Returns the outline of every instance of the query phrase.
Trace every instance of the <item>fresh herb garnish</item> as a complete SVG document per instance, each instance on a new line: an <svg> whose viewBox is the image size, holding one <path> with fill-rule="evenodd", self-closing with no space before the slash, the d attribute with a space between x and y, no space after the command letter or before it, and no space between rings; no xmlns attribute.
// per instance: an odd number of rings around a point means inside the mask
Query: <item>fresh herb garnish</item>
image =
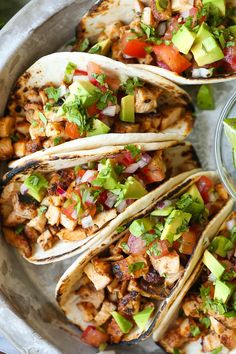
<svg viewBox="0 0 236 354"><path fill-rule="evenodd" d="M190 326L190 330L191 334L195 337L199 336L199 335L201 332L198 326Z"/></svg>
<svg viewBox="0 0 236 354"><path fill-rule="evenodd" d="M126 145L125 148L126 150L130 151L131 154L133 158L137 157L141 152L141 149L136 146L132 144L128 144L130 145Z"/></svg>
<svg viewBox="0 0 236 354"><path fill-rule="evenodd" d="M142 22L141 21L140 26L142 30L149 40L150 41L152 41L152 39L156 40L156 29L153 27Z"/></svg>
<svg viewBox="0 0 236 354"><path fill-rule="evenodd" d="M97 44L90 48L90 50L88 52L92 54L99 54L101 52L102 48L102 47L98 42Z"/></svg>
<svg viewBox="0 0 236 354"><path fill-rule="evenodd" d="M116 233L120 233L124 231L126 228L125 226L120 226L116 229Z"/></svg>
<svg viewBox="0 0 236 354"><path fill-rule="evenodd" d="M112 91L108 90L102 94L101 95L96 105L98 109L102 110L106 108L107 107L109 103L116 104L117 102L117 98Z"/></svg>
<svg viewBox="0 0 236 354"><path fill-rule="evenodd" d="M210 353L212 354L220 354L223 348L222 346L221 346L217 348Z"/></svg>
<svg viewBox="0 0 236 354"><path fill-rule="evenodd" d="M99 74L93 73L92 76L93 77L95 78L97 82L101 85L105 85L105 83L106 75L104 74Z"/></svg>
<svg viewBox="0 0 236 354"><path fill-rule="evenodd" d="M135 272L144 268L145 264L144 262L137 262L130 264L128 267L129 274L130 273L135 273Z"/></svg>
<svg viewBox="0 0 236 354"><path fill-rule="evenodd" d="M158 244L156 243L155 243L149 247L147 251L147 253L149 256L153 256L156 257L161 255L161 251Z"/></svg>
<svg viewBox="0 0 236 354"><path fill-rule="evenodd" d="M89 40L87 39L89 38L85 38L80 44L79 49L80 52L85 52L88 48L90 44Z"/></svg>
<svg viewBox="0 0 236 354"><path fill-rule="evenodd" d="M47 120L43 113L39 111L38 112L38 116L42 122L46 125L47 124Z"/></svg>
<svg viewBox="0 0 236 354"><path fill-rule="evenodd" d="M130 249L127 243L126 242L122 242L120 245L120 246L125 252L129 252L130 250Z"/></svg>
<svg viewBox="0 0 236 354"><path fill-rule="evenodd" d="M70 84L72 81L73 76L75 71L77 67L77 64L70 62L69 62L66 67L64 78L65 83Z"/></svg>
<svg viewBox="0 0 236 354"><path fill-rule="evenodd" d="M24 225L18 225L15 229L15 233L17 234L21 234L22 233L24 229Z"/></svg>
<svg viewBox="0 0 236 354"><path fill-rule="evenodd" d="M38 216L40 216L46 212L47 210L47 206L42 205L42 207L41 205L38 209Z"/></svg>
<svg viewBox="0 0 236 354"><path fill-rule="evenodd" d="M202 317L204 318L200 318L200 320L199 320L201 324L202 324L207 328L209 328L211 324L211 322L209 318L207 317Z"/></svg>
<svg viewBox="0 0 236 354"><path fill-rule="evenodd" d="M54 146L59 145L62 141L62 137L57 137L53 139L53 142Z"/></svg>
<svg viewBox="0 0 236 354"><path fill-rule="evenodd" d="M181 233L183 233L189 229L189 220L187 219L183 219L182 224L177 228L176 233L177 235Z"/></svg>
<svg viewBox="0 0 236 354"><path fill-rule="evenodd" d="M58 101L61 95L61 90L59 86L59 88L49 87L47 88L44 89L44 90L46 93L49 99L53 99L56 103Z"/></svg>
<svg viewBox="0 0 236 354"><path fill-rule="evenodd" d="M73 101L70 101L66 102L62 105L62 109L68 121L74 123L78 126L80 132L83 133L92 129L92 119L88 117L86 109L84 108L80 99L78 96L75 96Z"/></svg>
<svg viewBox="0 0 236 354"><path fill-rule="evenodd" d="M158 236L156 234L144 233L146 234L141 235L141 238L144 242L145 240L146 246L149 246Z"/></svg>
<svg viewBox="0 0 236 354"><path fill-rule="evenodd" d="M191 195L188 193L186 193L182 195L176 203L176 207L181 210L185 209L193 203L193 199Z"/></svg>
<svg viewBox="0 0 236 354"><path fill-rule="evenodd" d="M128 78L122 85L122 86L125 90L126 94L131 95L133 95L136 87L141 87L145 84L137 77L132 77L134 78Z"/></svg>

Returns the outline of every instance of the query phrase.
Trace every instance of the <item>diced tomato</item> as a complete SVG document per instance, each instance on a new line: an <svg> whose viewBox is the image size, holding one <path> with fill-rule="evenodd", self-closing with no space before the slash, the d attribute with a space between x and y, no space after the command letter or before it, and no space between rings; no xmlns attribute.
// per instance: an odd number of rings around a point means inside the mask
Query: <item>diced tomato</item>
<svg viewBox="0 0 236 354"><path fill-rule="evenodd" d="M81 71L83 70L76 69L74 73L74 75L88 76L87 75L89 74L85 71Z"/></svg>
<svg viewBox="0 0 236 354"><path fill-rule="evenodd" d="M157 60L159 60L166 64L170 69L171 70L179 74L186 70L187 69L192 65L190 61L187 60L184 56L180 54L178 50L176 49L171 45L170 45L160 44L162 45L157 45L153 47L154 52L157 56Z"/></svg>
<svg viewBox="0 0 236 354"><path fill-rule="evenodd" d="M209 190L213 187L213 183L211 179L206 176L202 176L196 183L196 185L205 203L208 203L209 201Z"/></svg>
<svg viewBox="0 0 236 354"><path fill-rule="evenodd" d="M108 341L108 337L109 337L107 333L104 333L99 330L95 327L90 325L84 330L81 336L81 340L87 344L97 348L102 344L106 343Z"/></svg>
<svg viewBox="0 0 236 354"><path fill-rule="evenodd" d="M79 169L77 172L77 176L82 178L86 171L87 170Z"/></svg>
<svg viewBox="0 0 236 354"><path fill-rule="evenodd" d="M95 216L95 215L97 211L96 205L91 205L89 209L89 214L91 217Z"/></svg>
<svg viewBox="0 0 236 354"><path fill-rule="evenodd" d="M155 240L151 245L151 246L155 243L157 243L157 247L159 252L158 251L158 256L152 255L154 258L160 258L165 256L169 254L170 252L169 253L170 243L166 240Z"/></svg>
<svg viewBox="0 0 236 354"><path fill-rule="evenodd" d="M120 79L113 73L108 72L103 69L98 65L96 63L90 62L89 62L87 67L89 79L91 83L98 87L103 91L106 91L106 87L101 85L96 79L93 75L94 74L99 74L97 75L104 74L106 75L105 80L105 81L111 89L116 90L119 88L120 84Z"/></svg>
<svg viewBox="0 0 236 354"><path fill-rule="evenodd" d="M182 236L181 237L181 241L180 252L187 255L192 255L194 249L196 245L197 240L196 233L191 229L189 229L189 231L184 232Z"/></svg>
<svg viewBox="0 0 236 354"><path fill-rule="evenodd" d="M92 117L98 114L100 111L97 107L96 104L93 104L93 105L87 108L88 115L91 117Z"/></svg>
<svg viewBox="0 0 236 354"><path fill-rule="evenodd" d="M149 164L141 169L139 174L140 178L144 181L145 184L149 184L162 181L164 179L165 175L163 171L155 164L155 161L151 161Z"/></svg>
<svg viewBox="0 0 236 354"><path fill-rule="evenodd" d="M78 126L74 123L70 122L67 122L65 127L65 131L66 135L72 139L75 139L83 137L84 135L80 133Z"/></svg>
<svg viewBox="0 0 236 354"><path fill-rule="evenodd" d="M145 58L147 54L147 52L145 49L148 47L150 47L150 43L146 42L143 40L139 39L135 39L127 40L127 36L124 36L122 40L122 50L123 54L136 58Z"/></svg>
<svg viewBox="0 0 236 354"><path fill-rule="evenodd" d="M134 157L132 155L130 151L125 151L124 153L120 154L116 157L117 162L127 167L128 166L131 164L135 163L136 161Z"/></svg>
<svg viewBox="0 0 236 354"><path fill-rule="evenodd" d="M229 72L232 71L236 71L236 45L224 49L224 54L225 56L224 61L226 62L227 68Z"/></svg>
<svg viewBox="0 0 236 354"><path fill-rule="evenodd" d="M64 205L61 210L61 212L69 218L72 218L73 220L72 215L74 212L76 204L76 202L71 200L71 202L67 201ZM68 204L70 205L67 205Z"/></svg>

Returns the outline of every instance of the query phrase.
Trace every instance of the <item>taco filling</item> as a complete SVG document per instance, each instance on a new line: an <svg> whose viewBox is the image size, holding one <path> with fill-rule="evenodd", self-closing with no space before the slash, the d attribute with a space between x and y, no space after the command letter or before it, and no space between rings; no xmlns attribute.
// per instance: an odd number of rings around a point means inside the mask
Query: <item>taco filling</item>
<svg viewBox="0 0 236 354"><path fill-rule="evenodd" d="M73 49L77 51L84 51L111 56L113 59L127 63L137 63L157 66L174 72L187 78L203 78L216 77L225 74L230 74L236 72L236 45L235 8L232 4L224 0L216 1L211 0L195 1L161 1L151 0L134 2L134 17L132 22L128 24L121 21L109 22L105 27L101 20L101 26L104 30L97 39L97 43L94 43L94 37L87 26L92 19L96 25L96 15L99 23L99 8L85 16L78 27L77 34L78 39ZM122 11L118 7L116 11ZM101 15L103 10L101 5ZM109 19L109 9L107 16Z"/></svg>
<svg viewBox="0 0 236 354"><path fill-rule="evenodd" d="M198 279L184 298L178 317L174 325L168 330L160 341L160 345L169 353L184 353L186 345L192 342L197 342L197 352L223 353L227 353L231 350L236 348L236 294L235 290L236 280L235 256L236 236L236 214L234 211L220 230L218 235L213 239L209 247L205 252L203 258L203 268Z"/></svg>
<svg viewBox="0 0 236 354"><path fill-rule="evenodd" d="M83 329L82 339L87 343L98 347L102 343L98 340L95 345L93 341L95 332L99 338L102 331L102 339L111 343L120 343L129 333L134 338L133 333L137 331L144 332L148 329L162 300L166 299L178 282L183 276L190 258L206 225L219 211L225 204L228 196L222 185L203 175L193 185L187 187L184 193L176 198L160 201L151 213L139 219L135 219L126 231L123 229L122 236L118 242L112 244L107 250L92 258L83 270L83 274L78 283L73 287L74 293L70 295L77 308L73 314L73 321Z"/></svg>
<svg viewBox="0 0 236 354"><path fill-rule="evenodd" d="M8 159L13 156L20 157L61 144L66 141L108 133L134 133L161 132L179 124L180 119L186 119L191 127L191 112L186 106L186 102L180 99L171 102L166 90L141 80L136 77L131 78L127 77L120 78L111 71L106 70L95 63L89 62L85 71L80 70L75 63L69 62L66 68L64 79L60 86L49 85L39 88L30 88L26 86L24 91L24 77L22 77L23 83L19 83L19 88L13 96L9 104L10 116L0 118L0 138L0 159Z"/></svg>

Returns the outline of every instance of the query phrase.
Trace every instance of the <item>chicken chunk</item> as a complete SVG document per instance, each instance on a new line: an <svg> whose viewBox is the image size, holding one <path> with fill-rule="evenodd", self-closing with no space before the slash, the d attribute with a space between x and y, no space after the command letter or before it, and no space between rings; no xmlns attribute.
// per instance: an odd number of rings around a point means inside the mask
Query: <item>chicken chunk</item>
<svg viewBox="0 0 236 354"><path fill-rule="evenodd" d="M1 139L0 140L0 158L1 160L10 159L13 155L13 147L12 142L10 138L3 138Z"/></svg>
<svg viewBox="0 0 236 354"><path fill-rule="evenodd" d="M32 198L26 195L16 194L14 196L13 194L12 201L14 210L17 215L26 219L33 219L37 214L37 208L36 204Z"/></svg>
<svg viewBox="0 0 236 354"><path fill-rule="evenodd" d="M168 287L172 286L175 282L181 278L184 272L184 267L182 266L180 266L180 268L179 272L171 274L167 274L165 278L165 286Z"/></svg>
<svg viewBox="0 0 236 354"><path fill-rule="evenodd" d="M156 22L153 16L152 11L150 7L146 7L143 9L142 16L142 22L147 25L153 27L155 26Z"/></svg>
<svg viewBox="0 0 236 354"><path fill-rule="evenodd" d="M10 203L4 202L5 203L0 203L0 213L3 219L3 220L7 219L10 214L11 214L12 210L12 205Z"/></svg>
<svg viewBox="0 0 236 354"><path fill-rule="evenodd" d="M130 123L126 123L118 121L116 123L115 121L115 126L114 131L117 133L134 133L139 132L140 124Z"/></svg>
<svg viewBox="0 0 236 354"><path fill-rule="evenodd" d="M16 127L16 131L26 136L27 134L28 136L29 132L30 124L28 122L24 121L19 121L21 122L17 122Z"/></svg>
<svg viewBox="0 0 236 354"><path fill-rule="evenodd" d="M163 111L162 112L163 116L161 122L160 129L163 130L164 130L176 124L180 119L183 115L184 111L184 108L182 107L170 107L168 108L167 108Z"/></svg>
<svg viewBox="0 0 236 354"><path fill-rule="evenodd" d="M100 290L105 288L112 280L112 276L109 274L105 273L101 274L103 272L98 273L96 270L95 265L90 262L85 266L84 271L84 272L88 277L94 285L97 290Z"/></svg>
<svg viewBox="0 0 236 354"><path fill-rule="evenodd" d="M105 34L107 37L108 38L112 40L115 40L119 38L120 30L121 27L125 25L120 21L116 21L114 22L113 22L107 26L106 26L105 30Z"/></svg>
<svg viewBox="0 0 236 354"><path fill-rule="evenodd" d="M84 285L79 288L76 292L77 295L79 295L79 302L87 302L91 303L97 310L100 307L104 300L105 296L104 289L97 290L93 285L91 282L89 285Z"/></svg>
<svg viewBox="0 0 236 354"><path fill-rule="evenodd" d="M55 122L53 123L48 123L46 126L46 136L48 137L52 137L54 138L63 135L64 125L64 124L59 122Z"/></svg>
<svg viewBox="0 0 236 354"><path fill-rule="evenodd" d="M110 338L109 341L111 343L119 343L121 340L123 336L123 333L118 325L114 319L112 319L109 323L107 327L107 332Z"/></svg>
<svg viewBox="0 0 236 354"><path fill-rule="evenodd" d="M35 229L30 227L26 225L24 228L24 233L27 238L32 242L36 242L39 235L39 234Z"/></svg>
<svg viewBox="0 0 236 354"><path fill-rule="evenodd" d="M49 230L46 230L38 237L37 242L45 251L53 247L53 246L57 239L53 236Z"/></svg>
<svg viewBox="0 0 236 354"><path fill-rule="evenodd" d="M158 258L154 256L150 256L150 259L153 266L156 271L162 276L178 273L180 269L180 258L176 251L172 251L172 252L165 256Z"/></svg>
<svg viewBox="0 0 236 354"><path fill-rule="evenodd" d="M30 221L29 221L27 225L30 227L31 227L38 231L39 233L43 233L45 226L47 222L47 220L44 213L43 213L39 215L38 215Z"/></svg>
<svg viewBox="0 0 236 354"><path fill-rule="evenodd" d="M1 202L6 201L11 201L12 198L14 194L18 193L20 189L21 183L13 182L11 182L5 186L1 195Z"/></svg>
<svg viewBox="0 0 236 354"><path fill-rule="evenodd" d="M112 263L112 270L115 277L121 281L128 280L132 278L138 278L142 276L147 273L149 268L147 262L146 258L143 255L139 254L133 254L120 261ZM138 264L140 264L138 266L134 266Z"/></svg>
<svg viewBox="0 0 236 354"><path fill-rule="evenodd" d="M7 217L4 221L5 222L3 222L5 226L9 226L13 227L23 223L27 220L24 217L17 215L15 211L13 210Z"/></svg>
<svg viewBox="0 0 236 354"><path fill-rule="evenodd" d="M5 138L9 137L14 128L15 122L15 118L9 116L5 116L0 118L0 138Z"/></svg>
<svg viewBox="0 0 236 354"><path fill-rule="evenodd" d="M22 140L20 140L13 144L14 152L16 157L22 157L26 155L26 142Z"/></svg>
<svg viewBox="0 0 236 354"><path fill-rule="evenodd" d="M192 317L199 318L199 308L201 307L202 303L202 302L201 298L196 295L191 295L186 298L183 303L182 306L184 312L187 317L191 316Z"/></svg>
<svg viewBox="0 0 236 354"><path fill-rule="evenodd" d="M141 297L139 293L135 291L132 291L126 295L119 301L118 308L118 312L124 315L131 316L139 312L140 307L140 303Z"/></svg>
<svg viewBox="0 0 236 354"><path fill-rule="evenodd" d="M210 333L204 336L203 335L202 344L203 352L210 352L217 348L221 346L221 344L220 340L219 335L214 332L210 332Z"/></svg>
<svg viewBox="0 0 236 354"><path fill-rule="evenodd" d="M93 219L94 224L98 226L99 229L105 225L108 222L113 219L117 216L117 213L116 209L110 209L110 210L99 213L96 215L95 216Z"/></svg>
<svg viewBox="0 0 236 354"><path fill-rule="evenodd" d="M96 323L97 326L100 326L104 324L111 316L111 312L116 310L116 306L111 302L107 301L104 301L100 310L96 315L94 319Z"/></svg>
<svg viewBox="0 0 236 354"><path fill-rule="evenodd" d="M88 322L92 321L95 317L97 313L97 311L93 304L92 304L88 302L82 302L77 304L78 309L81 311L83 320L86 322Z"/></svg>
<svg viewBox="0 0 236 354"><path fill-rule="evenodd" d="M86 231L81 227L79 227L72 231L71 231L68 229L61 229L57 234L57 235L61 240L70 241L78 241L86 238L87 236Z"/></svg>
<svg viewBox="0 0 236 354"><path fill-rule="evenodd" d="M150 113L146 115L138 115L136 121L136 123L139 123L140 125L139 131L142 132L155 132L159 131L159 129L161 122L161 115L158 113Z"/></svg>
<svg viewBox="0 0 236 354"><path fill-rule="evenodd" d="M32 249L29 242L27 240L22 234L17 234L11 229L7 228L3 228L3 233L6 240L10 245L15 247L21 252L22 252L25 257L29 258L32 254Z"/></svg>
<svg viewBox="0 0 236 354"><path fill-rule="evenodd" d="M135 88L135 112L137 113L141 113L154 112L157 107L157 100L156 96L152 93L152 91L145 87L137 87L139 88Z"/></svg>
<svg viewBox="0 0 236 354"><path fill-rule="evenodd" d="M61 225L62 225L67 229L70 231L73 231L75 228L77 224L77 220L73 220L67 217L65 214L61 213L60 216L60 221Z"/></svg>
<svg viewBox="0 0 236 354"><path fill-rule="evenodd" d="M53 205L50 205L48 208L46 213L45 216L48 220L48 223L51 225L58 225L60 220L60 217L61 213L60 208Z"/></svg>

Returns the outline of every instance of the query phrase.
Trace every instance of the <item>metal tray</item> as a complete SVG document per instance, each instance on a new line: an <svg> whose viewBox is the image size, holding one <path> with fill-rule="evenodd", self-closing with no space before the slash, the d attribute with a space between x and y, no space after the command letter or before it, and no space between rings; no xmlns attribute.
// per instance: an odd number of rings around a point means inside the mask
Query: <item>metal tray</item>
<svg viewBox="0 0 236 354"><path fill-rule="evenodd" d="M45 354L61 353L66 354L88 354L97 352L79 341L79 332L76 327L68 323L57 307L54 298L54 287L60 276L73 259L45 266L38 266L32 265L25 261L11 248L6 245L4 240L0 236L0 331L17 347L20 352L32 354L36 353ZM3 111L10 89L17 77L32 63L41 56L55 51L74 36L75 27L81 16L96 2L92 0L33 0L18 13L4 28L0 33L0 115ZM194 130L190 137L197 151L204 168L214 169L215 165L213 148L215 127L219 113L236 86L236 81L226 83L216 84L214 89L217 106L215 111L197 112L197 118ZM114 347L116 353L131 353L140 354L163 353L150 339L137 346L123 347ZM197 88L191 88L193 96ZM5 167L3 163L0 172L4 171Z"/></svg>

